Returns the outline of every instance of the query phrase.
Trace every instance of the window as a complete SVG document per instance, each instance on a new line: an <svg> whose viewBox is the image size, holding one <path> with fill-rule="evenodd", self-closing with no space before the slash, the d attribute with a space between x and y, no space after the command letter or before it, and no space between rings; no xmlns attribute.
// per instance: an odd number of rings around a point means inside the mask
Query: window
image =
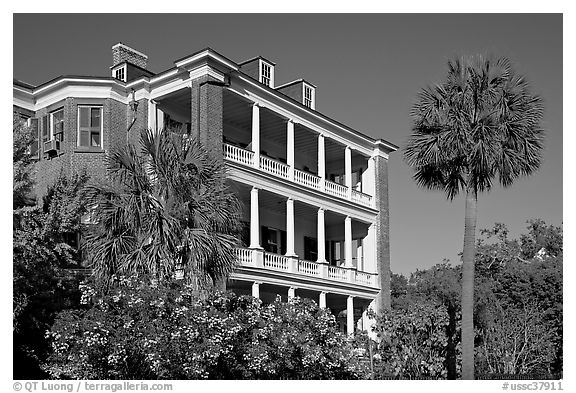
<svg viewBox="0 0 576 393"><path fill-rule="evenodd" d="M86 106L78 106L78 146L93 147L102 147L102 107Z"/></svg>
<svg viewBox="0 0 576 393"><path fill-rule="evenodd" d="M286 254L286 232L278 229L262 226L262 243L264 250L271 253L282 254Z"/></svg>
<svg viewBox="0 0 576 393"><path fill-rule="evenodd" d="M125 82L125 67L121 67L121 68L116 69L114 73L114 77L117 79Z"/></svg>
<svg viewBox="0 0 576 393"><path fill-rule="evenodd" d="M313 91L312 87L305 85L304 86L304 105L310 108L313 108Z"/></svg>
<svg viewBox="0 0 576 393"><path fill-rule="evenodd" d="M267 86L271 87L272 73L272 69L271 65L263 62L261 62L261 82Z"/></svg>
<svg viewBox="0 0 576 393"><path fill-rule="evenodd" d="M305 236L304 239L304 259L310 261L317 261L318 257L318 252L317 254L318 248L317 239L315 238Z"/></svg>
<svg viewBox="0 0 576 393"><path fill-rule="evenodd" d="M50 113L50 139L54 139L61 142L65 139L63 138L64 128L64 112L63 108Z"/></svg>

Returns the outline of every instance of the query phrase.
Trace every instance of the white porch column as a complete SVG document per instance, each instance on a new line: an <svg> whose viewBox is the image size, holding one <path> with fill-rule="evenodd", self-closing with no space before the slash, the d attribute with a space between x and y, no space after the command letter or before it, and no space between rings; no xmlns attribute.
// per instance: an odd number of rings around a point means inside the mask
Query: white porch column
<svg viewBox="0 0 576 393"><path fill-rule="evenodd" d="M367 235L363 241L363 251L364 255L363 260L363 271L367 272L372 273L376 272L376 226L375 222L368 227Z"/></svg>
<svg viewBox="0 0 576 393"><path fill-rule="evenodd" d="M157 116L157 105L156 101L152 100L149 100L148 113L148 128L152 130L155 134L157 130L156 118Z"/></svg>
<svg viewBox="0 0 576 393"><path fill-rule="evenodd" d="M252 150L254 153L254 166L259 169L260 159L260 113L258 104L254 103L252 106Z"/></svg>
<svg viewBox="0 0 576 393"><path fill-rule="evenodd" d="M367 170L363 173L362 178L362 184L363 192L369 195L374 196L375 192L375 186L376 182L375 175L375 159L371 156L367 161Z"/></svg>
<svg viewBox="0 0 576 393"><path fill-rule="evenodd" d="M253 187L251 191L251 200L250 209L251 213L250 226L250 248L260 249L259 228L259 212L258 189Z"/></svg>
<svg viewBox="0 0 576 393"><path fill-rule="evenodd" d="M325 255L325 212L323 208L319 208L318 212L317 221L317 242L318 246L317 255L317 262L322 263L326 262Z"/></svg>
<svg viewBox="0 0 576 393"><path fill-rule="evenodd" d="M286 249L286 256L291 257L296 256L295 251L295 234L294 211L294 201L292 198L288 198L286 204L286 242L287 240Z"/></svg>
<svg viewBox="0 0 576 393"><path fill-rule="evenodd" d="M293 299L295 296L295 289L297 288L293 287L289 287L288 292L288 300Z"/></svg>
<svg viewBox="0 0 576 393"><path fill-rule="evenodd" d="M260 283L258 282L254 282L252 285L252 296L256 298L259 298L259 287Z"/></svg>
<svg viewBox="0 0 576 393"><path fill-rule="evenodd" d="M326 297L327 293L325 292L320 292L319 299L319 307L322 308L326 308Z"/></svg>
<svg viewBox="0 0 576 393"><path fill-rule="evenodd" d="M294 124L292 120L288 120L287 125L287 164L289 167L288 173L289 177L289 180L294 181L294 168L295 170L294 163L295 159L294 144Z"/></svg>
<svg viewBox="0 0 576 393"><path fill-rule="evenodd" d="M326 171L325 164L325 138L323 134L319 134L318 137L318 175L320 178L320 188L323 192L325 189L325 175Z"/></svg>
<svg viewBox="0 0 576 393"><path fill-rule="evenodd" d="M346 146L345 151L345 186L347 187L348 199L351 199L352 191L352 163L351 150L350 146Z"/></svg>
<svg viewBox="0 0 576 393"><path fill-rule="evenodd" d="M348 296L347 301L347 334L351 336L354 332L354 307L353 296Z"/></svg>
<svg viewBox="0 0 576 393"><path fill-rule="evenodd" d="M345 268L353 268L352 251L352 224L350 216L346 216L345 221Z"/></svg>

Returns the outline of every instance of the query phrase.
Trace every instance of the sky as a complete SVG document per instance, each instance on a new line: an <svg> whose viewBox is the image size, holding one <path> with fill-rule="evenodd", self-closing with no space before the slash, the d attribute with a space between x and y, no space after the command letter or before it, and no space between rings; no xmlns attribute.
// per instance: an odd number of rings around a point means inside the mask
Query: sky
<svg viewBox="0 0 576 393"><path fill-rule="evenodd" d="M462 196L450 203L443 194L418 188L412 179L412 171L402 159L403 149L411 132L410 110L420 89L444 79L448 60L461 55L487 53L510 58L516 69L530 81L533 92L543 97L546 109L542 125L546 132L542 166L534 176L521 179L507 189L497 186L488 194L480 194L478 204L478 229L492 227L497 221L506 224L513 238L525 231L527 219L541 218L549 224L562 226L563 156L562 108L563 104L563 22L561 14L163 14L85 15L63 14L15 14L13 18L13 77L31 84L40 84L61 75L84 75L107 76L112 63L111 46L122 42L148 55L150 71L159 72L172 67L174 61L208 46L237 63L259 55L276 63L275 84L279 85L301 77L316 85L316 110L367 135L386 140L401 147L389 157L389 182L391 271L407 275L417 269L425 269L447 258L456 265L463 245L464 201Z"/></svg>

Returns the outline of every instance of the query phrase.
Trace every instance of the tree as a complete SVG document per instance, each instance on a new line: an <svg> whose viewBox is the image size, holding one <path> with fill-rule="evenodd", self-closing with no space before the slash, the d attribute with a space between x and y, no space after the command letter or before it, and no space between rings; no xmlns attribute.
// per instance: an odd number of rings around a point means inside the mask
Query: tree
<svg viewBox="0 0 576 393"><path fill-rule="evenodd" d="M105 283L115 274L126 275L139 274L152 275L160 279L173 277L180 269L186 281L194 281L198 288L205 288L226 277L234 268L236 261L234 252L240 227L240 206L237 197L227 188L224 163L197 142L180 133L165 129L156 134L149 130L143 130L140 141L141 152L131 144L111 153L108 159L109 182L88 187L89 200L92 207L92 225L87 237L86 248L89 266L93 267L96 277Z"/></svg>
<svg viewBox="0 0 576 393"><path fill-rule="evenodd" d="M421 186L435 190L443 190L451 201L462 191L465 195L465 212L464 243L462 259L462 323L463 379L474 379L474 338L473 313L475 237L478 193L489 192L496 177L502 186L508 187L519 177L532 174L540 167L543 133L540 125L543 115L543 105L540 97L531 93L526 78L515 73L508 59L504 58L493 59L480 56L452 60L448 64L448 74L445 82L421 91L411 113L414 122L413 131L405 149L404 156L408 164L415 170L414 179Z"/></svg>
<svg viewBox="0 0 576 393"><path fill-rule="evenodd" d="M13 321L14 379L37 379L47 377L39 368L39 364L47 355L49 348L43 334L51 325L57 312L74 304L75 282L76 278L66 273L65 267L78 267L79 257L77 250L67 243L66 234L74 233L80 230L80 217L84 211L84 200L78 192L87 181L86 175L77 175L67 178L61 175L49 189L48 194L44 197L43 206L36 205L36 199L32 192L34 184L32 173L33 161L28 151L34 137L21 121L14 119L14 131L13 232Z"/></svg>

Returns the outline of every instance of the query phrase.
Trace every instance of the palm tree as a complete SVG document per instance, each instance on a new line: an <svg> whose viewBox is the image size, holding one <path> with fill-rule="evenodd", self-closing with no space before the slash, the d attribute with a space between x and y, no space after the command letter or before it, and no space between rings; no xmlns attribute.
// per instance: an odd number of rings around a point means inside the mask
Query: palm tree
<svg viewBox="0 0 576 393"><path fill-rule="evenodd" d="M478 193L489 191L496 176L501 186L508 187L519 177L530 175L540 167L543 144L543 131L539 125L543 115L543 105L540 97L530 93L528 84L525 78L515 73L508 59L504 58L495 59L478 55L471 57L458 59L448 62L448 74L445 82L422 90L411 112L413 119L413 132L403 153L407 163L415 170L414 179L422 187L444 191L451 201L461 192L466 193L462 280L462 379L474 379L474 336L473 313L475 237Z"/></svg>
<svg viewBox="0 0 576 393"><path fill-rule="evenodd" d="M114 274L127 275L136 274L149 275L158 279L172 278L178 271L183 272L184 279L194 284L198 289L206 288L227 277L237 263L233 248L237 245L240 226L240 205L238 199L226 186L225 169L223 161L180 132L163 130L156 134L149 130L141 132L140 152L131 144L111 153L107 159L109 183L89 186L88 193L93 210L92 221L97 224L91 225L86 240L86 248L89 263L100 282L106 284Z"/></svg>

